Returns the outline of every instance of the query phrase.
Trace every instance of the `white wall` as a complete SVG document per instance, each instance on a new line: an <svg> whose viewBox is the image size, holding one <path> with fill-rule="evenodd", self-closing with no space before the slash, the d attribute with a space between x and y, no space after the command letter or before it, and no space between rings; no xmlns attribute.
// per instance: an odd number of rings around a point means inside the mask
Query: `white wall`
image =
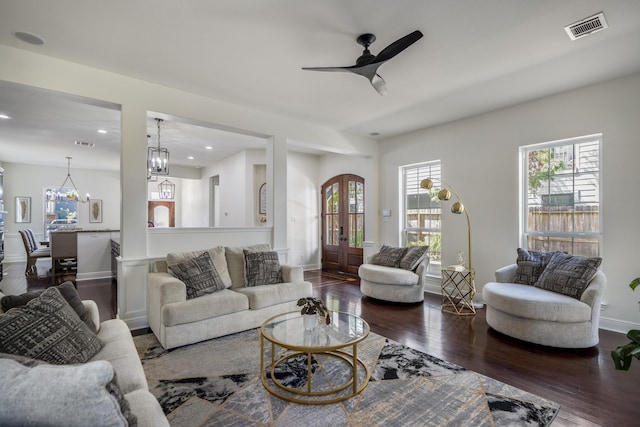
<svg viewBox="0 0 640 427"><path fill-rule="evenodd" d="M443 179L455 188L462 198L470 216L473 233L473 258L479 297L483 283L493 280L495 268L514 262L519 241L518 180L518 147L525 145L603 132L602 167L603 198L602 203L603 224L602 269L609 280L603 301L608 305L603 313L602 327L625 331L639 324L638 302L640 294L634 295L628 286L629 281L640 275L637 246L640 239L640 199L635 192L640 180L636 172L640 154L640 74L631 76L544 98L512 107L430 128L383 141L380 145L380 204L399 210L399 187L398 166L439 159L443 167ZM443 219L443 264L453 264L457 251L467 249L465 216L445 215ZM381 241L397 242L400 220L394 212L393 221L380 225Z"/></svg>
<svg viewBox="0 0 640 427"><path fill-rule="evenodd" d="M302 265L305 269L316 269L320 267L320 230L319 226L320 212L320 194L319 169L320 157L315 155L289 152L287 166L288 171L287 180L288 194L287 198L289 218L287 218L289 232L288 246L290 248L289 259L290 264Z"/></svg>

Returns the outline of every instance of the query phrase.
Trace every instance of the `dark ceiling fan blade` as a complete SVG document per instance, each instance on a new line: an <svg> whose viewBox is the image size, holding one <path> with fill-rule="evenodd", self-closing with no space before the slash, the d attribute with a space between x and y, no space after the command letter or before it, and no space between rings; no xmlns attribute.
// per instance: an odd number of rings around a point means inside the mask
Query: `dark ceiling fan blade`
<svg viewBox="0 0 640 427"><path fill-rule="evenodd" d="M424 36L419 30L417 30L397 40L385 48L378 54L373 62L377 63L384 62L392 58L400 53L418 40Z"/></svg>
<svg viewBox="0 0 640 427"><path fill-rule="evenodd" d="M383 78L377 74L374 75L372 79L370 79L372 85L377 92L382 96L384 96L387 92L386 84Z"/></svg>
<svg viewBox="0 0 640 427"><path fill-rule="evenodd" d="M302 67L302 70L320 71L337 72L350 72L352 67Z"/></svg>

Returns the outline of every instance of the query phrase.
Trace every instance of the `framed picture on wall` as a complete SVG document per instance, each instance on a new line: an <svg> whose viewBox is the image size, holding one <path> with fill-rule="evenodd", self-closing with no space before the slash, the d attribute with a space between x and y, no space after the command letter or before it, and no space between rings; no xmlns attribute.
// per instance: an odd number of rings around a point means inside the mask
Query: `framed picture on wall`
<svg viewBox="0 0 640 427"><path fill-rule="evenodd" d="M98 199L90 199L89 208L89 222L94 223L102 223L102 200Z"/></svg>
<svg viewBox="0 0 640 427"><path fill-rule="evenodd" d="M27 197L15 196L15 223L31 223L31 197Z"/></svg>

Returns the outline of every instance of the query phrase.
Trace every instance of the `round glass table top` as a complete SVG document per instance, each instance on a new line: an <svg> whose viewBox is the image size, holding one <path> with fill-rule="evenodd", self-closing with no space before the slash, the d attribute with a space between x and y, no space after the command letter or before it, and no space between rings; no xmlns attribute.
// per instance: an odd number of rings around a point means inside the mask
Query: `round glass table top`
<svg viewBox="0 0 640 427"><path fill-rule="evenodd" d="M312 329L305 329L303 318L299 311L293 311L275 316L265 321L261 328L262 335L271 342L292 349L319 349L338 348L359 342L368 336L370 328L367 322L357 316L348 313L332 311L330 314L331 324L319 323Z"/></svg>

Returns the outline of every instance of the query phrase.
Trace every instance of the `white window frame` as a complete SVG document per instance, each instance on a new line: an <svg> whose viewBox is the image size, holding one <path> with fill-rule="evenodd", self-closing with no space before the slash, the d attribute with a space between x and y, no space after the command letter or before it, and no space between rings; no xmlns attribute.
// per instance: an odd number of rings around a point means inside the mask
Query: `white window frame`
<svg viewBox="0 0 640 427"><path fill-rule="evenodd" d="M594 134L584 136L524 146L520 147L519 152L520 162L520 193L519 202L520 222L519 226L520 232L520 246L523 248L528 248L529 237L532 236L570 238L570 239L581 238L591 238L597 240L598 244L597 252L597 256L602 256L603 220L603 214L602 193L603 189L602 180L603 175L602 171L603 145L603 141L602 134ZM598 205L598 230L594 232L580 232L572 231L568 232L529 230L528 228L529 192L528 167L528 153L531 151L562 146L573 145L575 150L576 145L584 143L594 143L596 141L598 145L598 160L597 179L597 200L590 203ZM576 166L574 166L572 173L574 177L578 174ZM575 194L575 187L572 193ZM567 173L566 169L562 172Z"/></svg>
<svg viewBox="0 0 640 427"><path fill-rule="evenodd" d="M407 199L407 195L424 194L428 194L429 190L419 188L421 180L431 177L434 181L434 188L441 187L442 163L439 159L432 161L406 165L400 167L401 191L401 199L400 203L402 215L401 232L402 245L407 246L409 241L407 237L409 232L415 232L436 233L440 234L440 243L442 240L441 221L430 221L430 227L410 227L407 223L408 212ZM429 251L430 263L426 276L440 279L440 262L433 262L434 258L431 254L431 244ZM414 170L418 170L418 174L409 187L407 183L408 177L408 172ZM432 176L434 169L439 170L439 175ZM439 200L433 203L437 206L441 205ZM419 171L425 168L428 170ZM441 216L441 208L439 213Z"/></svg>

